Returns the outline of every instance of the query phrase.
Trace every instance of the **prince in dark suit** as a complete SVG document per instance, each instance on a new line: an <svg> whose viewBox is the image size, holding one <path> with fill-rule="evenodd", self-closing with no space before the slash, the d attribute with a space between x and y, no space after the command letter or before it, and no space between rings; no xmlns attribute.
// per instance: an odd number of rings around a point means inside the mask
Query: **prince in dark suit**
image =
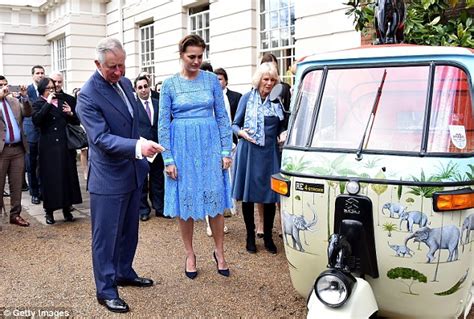
<svg viewBox="0 0 474 319"><path fill-rule="evenodd" d="M98 302L112 312L128 312L129 308L126 302L119 297L117 286L130 286L147 287L153 285L153 280L139 277L132 266L138 240L138 212L142 187L149 169L147 161L144 157L150 157L164 149L156 142L140 138L138 130L138 106L134 96L131 82L123 76L125 71L125 52L120 42L112 38L106 38L97 45L97 58L95 62L97 70L82 88L78 99L77 110L81 122L85 128L89 139L89 169L88 188L90 195L92 234L92 257Z"/></svg>
<svg viewBox="0 0 474 319"><path fill-rule="evenodd" d="M139 132L140 136L146 139L158 142L158 135L157 137L158 126L159 100L153 98L151 94L150 81L149 76L143 75L135 78L134 85L137 96L139 115ZM149 163L150 167L149 176L145 180L142 192L140 207L139 211L141 220L145 221L149 219L151 209L148 200L149 196L153 208L157 217L166 217L163 215L164 203L164 164L162 156L159 154Z"/></svg>

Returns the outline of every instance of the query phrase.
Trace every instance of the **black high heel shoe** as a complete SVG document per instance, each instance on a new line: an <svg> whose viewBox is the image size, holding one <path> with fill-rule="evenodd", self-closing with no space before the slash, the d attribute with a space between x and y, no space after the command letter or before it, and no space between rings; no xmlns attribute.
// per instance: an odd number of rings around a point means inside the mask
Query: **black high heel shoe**
<svg viewBox="0 0 474 319"><path fill-rule="evenodd" d="M194 279L196 278L198 274L197 270L192 272L186 270L187 258L186 256L185 263L185 273L186 277L188 277L190 279ZM194 258L196 258L195 255Z"/></svg>
<svg viewBox="0 0 474 319"><path fill-rule="evenodd" d="M230 275L230 271L229 268L225 269L219 269L218 266L218 261L214 250L213 254L214 260L215 258L217 271L220 275L227 277L231 276Z"/></svg>

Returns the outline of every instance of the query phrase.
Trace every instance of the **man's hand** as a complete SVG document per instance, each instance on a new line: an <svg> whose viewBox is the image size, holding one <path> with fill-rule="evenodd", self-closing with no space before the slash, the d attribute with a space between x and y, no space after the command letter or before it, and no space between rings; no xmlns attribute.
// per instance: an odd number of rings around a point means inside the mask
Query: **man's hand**
<svg viewBox="0 0 474 319"><path fill-rule="evenodd" d="M229 168L230 168L230 167L232 163L232 159L229 157L223 157L222 160L222 168L225 170Z"/></svg>
<svg viewBox="0 0 474 319"><path fill-rule="evenodd" d="M26 98L24 97L27 97L27 87L24 85L20 85L20 88L19 93L22 97Z"/></svg>
<svg viewBox="0 0 474 319"><path fill-rule="evenodd" d="M143 140L141 143L141 151L143 156L146 157L151 157L158 153L160 153L164 151L165 149L159 144L153 141L149 140Z"/></svg>
<svg viewBox="0 0 474 319"><path fill-rule="evenodd" d="M175 165L173 164L169 164L171 165L167 165L165 169L165 172L167 176L175 180L176 180L178 175L177 173L177 169Z"/></svg>

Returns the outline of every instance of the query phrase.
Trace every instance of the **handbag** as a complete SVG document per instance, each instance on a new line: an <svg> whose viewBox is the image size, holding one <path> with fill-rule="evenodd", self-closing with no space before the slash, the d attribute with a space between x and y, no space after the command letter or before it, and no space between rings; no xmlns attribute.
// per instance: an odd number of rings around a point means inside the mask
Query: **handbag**
<svg viewBox="0 0 474 319"><path fill-rule="evenodd" d="M88 146L88 142L86 133L84 129L79 125L75 125L68 123L66 126L67 145L68 149L73 150L80 149L84 148Z"/></svg>

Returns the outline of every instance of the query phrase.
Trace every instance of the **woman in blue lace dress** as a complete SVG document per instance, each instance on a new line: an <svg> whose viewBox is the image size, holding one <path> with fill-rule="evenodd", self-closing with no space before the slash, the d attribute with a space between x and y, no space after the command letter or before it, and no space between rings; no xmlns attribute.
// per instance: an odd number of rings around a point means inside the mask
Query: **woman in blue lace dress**
<svg viewBox="0 0 474 319"><path fill-rule="evenodd" d="M270 188L271 175L280 171L280 156L278 144L278 137L284 127L284 115L281 105L270 101L269 94L274 86L279 80L277 69L273 63L266 62L261 64L257 69L252 80L252 90L241 97L232 126L234 133L240 137L237 147L234 169L232 191L232 197L238 201L242 201L242 210L247 232L246 248L249 253L256 253L254 213L254 203L263 203L264 217L264 245L267 251L276 254L277 250L272 238L272 232L276 205L279 201L279 196Z"/></svg>
<svg viewBox="0 0 474 319"><path fill-rule="evenodd" d="M185 275L192 280L197 276L196 259L193 247L194 220L204 220L207 214L210 218L210 223L215 243L213 256L216 261L218 274L229 277L229 271L224 256L224 222L223 213L225 209L231 207L230 186L228 172L231 162L232 135L220 85L216 75L199 69L206 46L204 40L197 35L188 35L179 42L179 49L182 68L180 72L165 80L161 86L158 136L161 144L166 148L162 154L165 166L165 200L164 215L178 217L180 230L186 254L185 267Z"/></svg>

